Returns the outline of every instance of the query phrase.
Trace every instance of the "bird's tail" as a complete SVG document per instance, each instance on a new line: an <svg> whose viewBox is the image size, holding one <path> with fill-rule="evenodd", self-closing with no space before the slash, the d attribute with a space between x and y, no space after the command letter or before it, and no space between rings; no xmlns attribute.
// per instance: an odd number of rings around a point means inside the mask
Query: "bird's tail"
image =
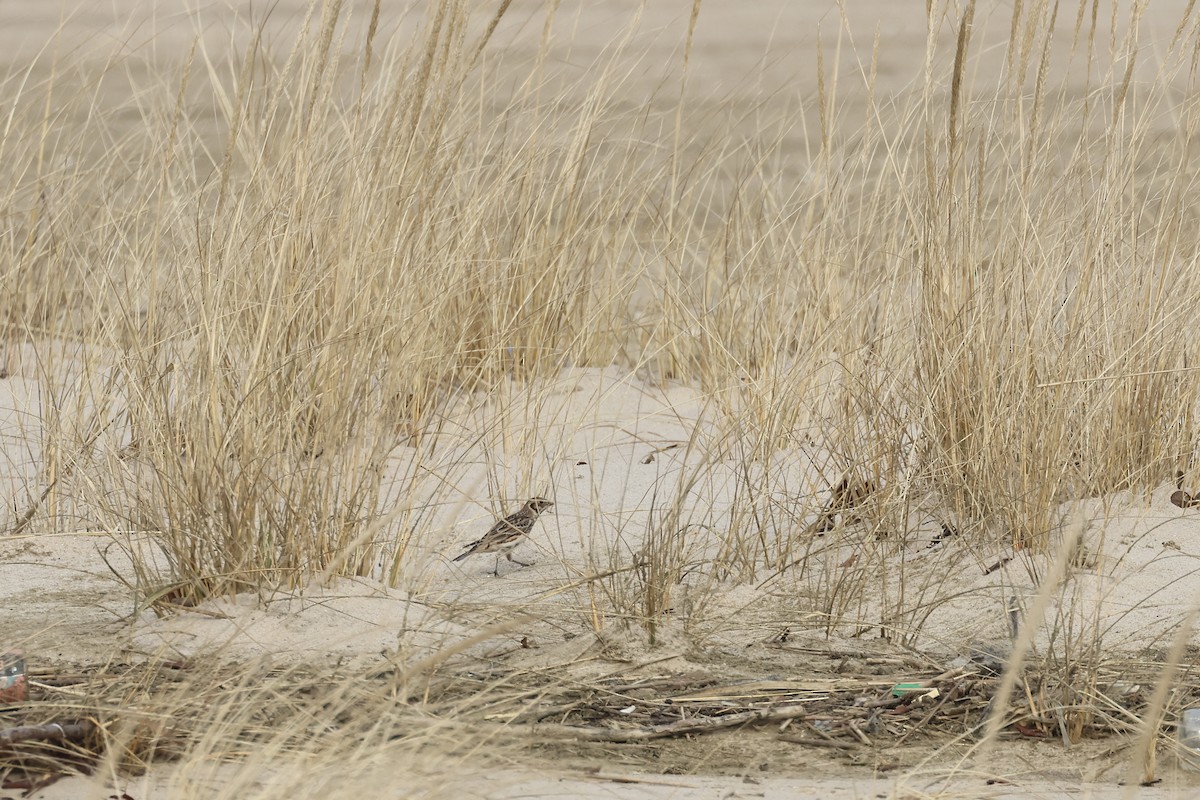
<svg viewBox="0 0 1200 800"><path fill-rule="evenodd" d="M471 555L473 551L468 550L468 551L463 553L452 560L452 562L457 562L462 560Z"/></svg>

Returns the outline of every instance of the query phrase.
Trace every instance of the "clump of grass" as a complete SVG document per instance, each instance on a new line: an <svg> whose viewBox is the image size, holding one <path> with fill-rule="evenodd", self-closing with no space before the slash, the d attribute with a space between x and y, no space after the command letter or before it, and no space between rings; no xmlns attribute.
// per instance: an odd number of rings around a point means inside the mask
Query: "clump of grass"
<svg viewBox="0 0 1200 800"><path fill-rule="evenodd" d="M465 8L437 5L408 49L379 51L374 22L368 27L359 65L343 65L338 39L350 23L338 6L312 6L292 50L276 58L257 35L224 76L202 44L182 66L176 89L140 109L165 136L141 139L139 180L155 197L141 205L135 231L112 259L142 278L121 311L126 324L114 326L105 314L84 315L77 332L92 342L82 383L104 374L104 428L117 431L105 442L125 457L108 463L99 493L90 488L106 527L149 531L166 561L165 570L139 560L145 582L170 582L175 599L189 603L215 592L293 585L332 566L352 574L396 575L398 568L381 520L385 460L397 444L418 443L438 427L439 407L449 396L557 370L565 364L620 349L612 321L632 287L607 264L628 228L609 179L621 181L622 154L602 154L592 142L608 77L565 138L553 129L533 85L498 111L472 88L486 80L479 58L486 39L469 39ZM198 82L215 99L224 136L211 180L199 178L186 155L210 146L187 100ZM478 124L484 114L499 116L497 134ZM404 500L411 508L441 502L428 496ZM342 92L351 77L357 85L345 100Z"/></svg>

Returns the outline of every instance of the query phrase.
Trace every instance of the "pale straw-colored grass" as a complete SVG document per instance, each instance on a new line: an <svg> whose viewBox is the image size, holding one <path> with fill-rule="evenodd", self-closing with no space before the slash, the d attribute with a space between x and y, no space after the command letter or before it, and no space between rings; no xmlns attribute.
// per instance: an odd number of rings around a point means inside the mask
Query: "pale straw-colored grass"
<svg viewBox="0 0 1200 800"><path fill-rule="evenodd" d="M1128 19L1110 36L1082 2L1068 42L1047 3L1016 4L1004 53L979 42L999 24L974 4L932 3L922 78L896 95L877 90L879 48L841 34L814 53L811 93L769 95L744 115L697 110L688 80L699 0L686 23L678 80L632 110L622 106L636 14L595 63L575 77L554 68L555 3L547 7L531 59L508 59L490 38L512 12L503 2L485 19L454 3L431 3L416 32L384 41L380 4L362 21L336 3L312 5L295 38L280 44L258 19L235 53L201 39L148 77L130 54L112 58L98 76L50 55L3 80L0 318L11 347L32 342L42 387L38 476L17 500L21 529L105 528L131 551L142 601L166 611L216 595L294 589L317 576L360 575L404 585L437 515L479 488L458 448L483 448L490 497L540 491L538 465L560 451L509 419L540 409L548 394L511 409L503 399L571 367L617 367L651 383L698 386L707 415L680 448L682 466L652 495L644 529L617 519L627 550L593 554L583 625L635 620L654 636L688 584L688 613L703 617L707 595L722 583L790 586L829 632L866 624L911 639L943 597L941 575L910 572L896 554L921 513L945 516L979 549L1014 544L1039 559L1043 601L1057 590L1064 502L1126 489L1144 493L1192 467L1195 438L1196 191L1191 169L1198 105L1190 62L1199 34L1193 13L1168 46L1151 52ZM843 474L869 479L877 489L861 513L872 542L845 561L808 527ZM246 685L242 694L214 696L213 718L186 758L229 752L266 688ZM305 707L255 740L269 762L295 746ZM467 429L452 409L481 396L496 398L479 429ZM1144 731L1155 734L1166 692L1161 687ZM411 448L407 470L388 472L396 447ZM502 453L517 453L519 480L501 471ZM1071 627L1072 649L1090 654L1087 636ZM355 747L386 746L373 727ZM121 100L100 87L129 78ZM321 744L316 763L347 756ZM733 510L718 512L705 499L722 494Z"/></svg>

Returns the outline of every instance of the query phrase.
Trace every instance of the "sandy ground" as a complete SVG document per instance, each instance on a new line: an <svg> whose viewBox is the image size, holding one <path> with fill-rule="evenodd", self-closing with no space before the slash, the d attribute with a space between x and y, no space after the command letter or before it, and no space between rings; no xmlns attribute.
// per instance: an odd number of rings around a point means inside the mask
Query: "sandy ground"
<svg viewBox="0 0 1200 800"><path fill-rule="evenodd" d="M6 610L0 637L28 651L32 664L77 664L173 655L308 661L340 658L402 662L463 640L499 620L531 614L539 619L464 652L463 659L554 662L580 646L562 633L586 630L587 599L579 577L632 561L660 498L688 475L702 475L688 502L696 532L689 544L697 562L720 553L740 477L734 461L708 463L685 446L696 437L715 440L722 433L706 397L687 387L656 388L614 370L567 371L550 386L516 388L455 412L464 429L502 415L504 436L484 451L458 450L444 467L464 490L461 501L440 509L421 538L399 590L368 579L340 581L273 598L225 598L166 619L139 612L126 578L128 538L97 530L0 536L0 606ZM1195 598L1195 575L1200 562L1200 512L1173 507L1165 485L1147 496L1083 498L1062 508L1062 517L1084 520L1087 556L1055 592L1047 623L1036 638L1040 653L1054 652L1065 626L1100 633L1105 649L1143 657L1162 651ZM1029 607L1046 563L998 544L990 554L955 540L937 543L938 519L919 509L910 522L915 535L881 545L851 525L830 533L813 561L834 570L863 552L891 566L852 609L868 628L885 619L905 631L904 647L944 663L963 657L973 643L1006 640L1010 601ZM697 29L691 91L700 101L720 105L775 91L812 94L815 42L836 43L839 29L862 49L880 31L882 92L899 92L919 77L926 33L919 2L849 1L844 30L831 3L710 1ZM455 787L455 796L500 798L537 797L714 798L942 796L946 797L1125 797L1113 774L1088 783L1100 769L1037 765L1045 755L1008 755L1009 761L980 766L982 771L1011 775L1014 783L989 786L979 779L944 786L921 776L878 779L868 769L835 764L807 779L803 754L766 777L627 775L621 780L544 771L517 771ZM678 647L680 663L709 665L746 675L758 668L795 678L807 665L804 654L769 645L785 632L796 642L823 647L862 647L863 630L847 624L826 632L820 623L834 600L819 577L764 573L736 586L719 573L692 574L679 600L687 633L651 652L637 637L607 645L647 659ZM39 490L39 382L28 364L0 384L0 433L5 459L0 475L10 507L18 514ZM67 29L80 42L123 41L164 60L198 32L190 18L158 6L154 38L128 23L147 9L147 3L79 5ZM450 563L463 544L479 536L499 507L511 508L526 485L521 475L541 475L535 490L558 503L516 555L535 564L522 570L505 563L495 578L489 556ZM828 455L813 449L780 454L771 468L775 539L804 528L835 478L822 467ZM563 3L564 28L575 32L555 53L565 73L585 69L616 37L635 2ZM690 2L656 2L647 5L634 49L650 64L676 64ZM0 26L0 51L18 65L43 43L60 19L57 5L30 1L5 5L5 15L22 23ZM63 782L34 797L108 797L116 787L138 798L170 795L168 768L123 786L89 786L81 779ZM527 21L539 2L520 0L498 35L516 59L531 52L539 26ZM1154 3L1143 24L1151 41L1169 36L1185 0ZM208 10L199 31L215 46L241 34L228 7ZM1167 766L1164 786L1135 791L1139 798L1193 797L1200 782ZM1007 7L982 17L980 37L994 42L1007 33ZM900 580L933 605L919 619L895 598ZM637 104L671 69L655 67L628 89ZM274 11L281 27L296 23L299 3L287 0ZM398 476L410 467L415 455L399 446L389 467ZM500 476L504 500L487 497L488 473ZM852 75L858 62L844 55L843 68ZM543 398L532 415L526 397ZM1137 68L1152 77L1152 58Z"/></svg>
<svg viewBox="0 0 1200 800"><path fill-rule="evenodd" d="M558 446L535 471L549 477L538 490L559 503L515 555L534 564L524 569L502 561L498 578L490 555L450 562L491 520L482 497L445 508L422 540L404 589L389 589L371 579L343 580L261 600L256 595L208 601L199 608L163 618L135 611L130 589L121 582L124 537L98 532L51 536L33 533L0 541L0 598L7 609L6 632L38 664L74 664L149 658L269 658L276 663L405 663L462 641L499 621L523 620L509 631L468 648L453 662L463 669L497 663L535 668L578 661L581 680L617 665L644 663L681 672L700 668L735 679L810 677L815 652L919 654L931 664L962 663L974 642L1005 642L1009 598L1029 607L1047 558L997 549L984 558L964 541L932 542L938 526L933 515L911 520L918 533L885 548L883 579L862 584L860 619L878 619L902 577L935 607L900 648L849 623L824 632L820 581L764 572L757 584L736 585L711 574L693 574L680 594L703 598L704 606L673 622L656 647L614 621L599 640L587 632L587 599L578 576L600 571L639 545L654 507L653 498L696 468L700 457L680 445L696 434L717 435L700 396L689 387L653 388L616 370L574 370L548 385L529 386L492 399L486 407L463 404L462 421L506 407L507 434L515 443L534 430ZM1118 495L1070 504L1087 522L1088 567L1078 569L1055 590L1048 620L1037 635L1037 653L1063 652L1062 628L1101 632L1106 647L1135 659L1163 650L1193 597L1200 513L1171 506L1167 486L1147 497ZM792 752L773 753L767 774L754 774L758 745L729 738L705 760L718 777L641 776L632 783L515 773L511 791L490 783L478 789L480 797L550 796L631 797L905 796L910 780L930 782L928 764L898 778L873 778L872 768ZM956 778L949 796L1031 796L1114 797L1122 769L1100 756L1112 743L1084 744L1069 754L1049 742L1025 754L1008 745L964 773L1008 776L1010 787ZM697 556L717 552L731 513L736 464L707 462L690 506L703 524L691 545ZM821 495L820 452L781 453L773 487L780 497ZM827 535L825 561L832 570L855 554L878 553L879 543L860 526L844 525ZM1169 752L1162 755L1165 786L1138 797L1169 797L1200 781L1175 769ZM482 453L457 453L461 485L479 484L487 467ZM812 518L783 522L769 535L787 537ZM393 454L393 469L401 473L413 456L400 446ZM44 797L84 796L73 782ZM524 418L530 395L543 398L534 417ZM590 756L571 757L571 769L586 769ZM15 406L20 381L5 383ZM679 764L695 763L695 753L680 753ZM143 784L131 796L157 796ZM914 769L926 755L906 754ZM1012 559L992 573L986 567L1005 558Z"/></svg>
<svg viewBox="0 0 1200 800"><path fill-rule="evenodd" d="M862 779L732 779L604 772L593 778L514 772L497 773L485 779L439 787L443 795L478 800L521 800L528 797L543 800L599 800L618 797L624 800L839 800L898 797L919 798L936 796L966 800L1018 800L1034 797L1044 800L1115 800L1131 796L1141 800L1166 800L1194 796L1191 789L1178 786L1136 787L1131 795L1124 787L1066 781L1021 781L988 783L985 779L949 782L919 780L905 781ZM74 778L31 796L40 800L110 800L113 788ZM122 784L120 789L136 799L159 796L170 789L156 779ZM372 796L381 799L423 796L395 786Z"/></svg>
<svg viewBox="0 0 1200 800"><path fill-rule="evenodd" d="M405 590L388 589L365 578L317 587L261 605L256 598L212 601L205 614L187 613L165 619L136 614L125 577L129 543L106 532L30 533L2 540L1 584L24 647L47 658L97 657L117 644L145 657L167 649L182 657L224 646L230 656L244 658L269 653L308 658L319 652L354 653L406 646L406 637L429 634L439 615L449 624L494 606L564 617L580 597L557 592L582 576L631 561L656 510L656 498L677 486L682 476L700 474L689 496L689 547L696 563L721 555L739 484L739 460L711 462L701 450L685 446L697 429L716 439L719 427L698 392L685 387L654 389L613 369L567 371L554 384L526 387L480 408L462 408L464 426L504 405L508 437L514 442L533 435L548 445L532 472L547 477L536 491L557 500L555 509L514 555L531 567L501 561L497 580L494 556L476 556L455 564L450 559L486 529L493 514L480 496L443 507L416 546ZM1104 645L1122 653L1164 647L1192 599L1191 579L1197 569L1197 513L1170 504L1171 485L1146 496L1116 495L1064 504L1062 517L1083 519L1085 554L1052 602L1051 619L1069 617L1103 632ZM823 537L811 559L835 568L858 554L896 563L878 598L861 597L862 616L887 616L887 587L940 598L910 645L949 657L969 639L1006 639L1010 597L1030 606L1047 558L999 544L981 553L978 540L937 541L937 510L917 510L905 540L879 545L859 526L844 526ZM775 625L804 630L804 611L817 612L822 601L818 581L762 569L753 582L725 585L721 575L693 573L685 585L697 592L722 584L697 619L701 634L715 644L744 645L767 639ZM815 447L780 454L770 467L772 499L807 498L767 521L766 536L781 542L812 521L836 475L822 473L829 456ZM482 448L446 456L461 486L484 485L489 469L505 475L530 469L520 456L489 466ZM19 378L4 383L17 416L28 413L33 394ZM397 447L391 458L392 476L400 476L415 457L410 448ZM736 614L736 630L721 624ZM455 637L443 624L437 636Z"/></svg>
<svg viewBox="0 0 1200 800"><path fill-rule="evenodd" d="M118 644L134 655L151 656L166 649L182 658L223 646L231 657L246 658L268 653L306 659L317 653L372 653L409 645L416 634L454 639L460 632L446 626L478 619L479 609L513 608L566 619L581 597L562 589L613 564L628 565L640 547L658 501L685 476L699 475L688 498L689 549L696 563L719 556L734 513L740 460L710 461L703 448L687 449L689 437L719 437L719 424L699 393L687 387L654 388L614 370L569 370L551 384L524 387L479 407L461 408L464 429L481 417L504 416L506 430L495 435L516 442L532 437L546 445L531 471L544 477L536 492L556 499L556 506L514 555L532 566L512 564L486 555L455 563L450 560L489 526L493 512L479 495L442 507L415 547L404 589L389 589L369 579L343 580L260 603L256 597L211 601L202 614L189 612L163 619L136 613L125 579L129 541L101 531L64 534L28 533L1 541L0 582L24 647L47 658L96 657ZM1144 497L1125 493L1064 504L1061 518L1083 520L1085 551L1052 601L1049 619L1070 618L1102 632L1106 648L1129 653L1165 647L1192 599L1200 513L1171 505L1169 484ZM920 631L912 630L908 644L949 658L970 639L1006 639L1010 598L1028 608L1050 557L1012 550L1001 535L992 547L967 536L940 542L937 510L917 508L904 540L879 544L860 526L844 525L821 539L809 558L835 569L853 556L879 558L896 565L874 598L866 591L859 601L863 618L888 616L887 595L904 582L908 592L939 598ZM715 573L691 573L683 591L701 592L720 584L695 621L700 635L716 646L741 646L766 640L781 625L800 633L823 601L817 579L761 568L752 581L728 582ZM780 543L811 522L836 476L821 469L829 456L815 446L781 454L769 467L771 500L803 499L766 521L765 535ZM489 466L482 447L445 456L459 486L484 486L489 470L507 475L531 470L527 458L495 449ZM15 417L31 412L29 384L17 378L4 383ZM390 473L398 478L416 458L411 448L399 446L392 453Z"/></svg>

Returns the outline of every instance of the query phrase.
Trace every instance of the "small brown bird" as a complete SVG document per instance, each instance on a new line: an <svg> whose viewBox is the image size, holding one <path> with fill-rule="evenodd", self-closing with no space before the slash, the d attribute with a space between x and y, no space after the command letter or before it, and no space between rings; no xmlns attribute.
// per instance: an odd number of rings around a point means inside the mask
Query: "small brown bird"
<svg viewBox="0 0 1200 800"><path fill-rule="evenodd" d="M460 561L473 554L496 553L503 553L508 560L522 566L531 566L512 557L512 551L519 543L521 539L531 531L540 514L555 504L545 498L535 497L526 502L520 510L496 522L486 534L476 541L466 545L466 551L452 561ZM499 565L499 555L497 555L496 566L493 574L498 575Z"/></svg>
<svg viewBox="0 0 1200 800"><path fill-rule="evenodd" d="M836 522L839 512L850 523L862 522L862 518L857 512L877 489L871 481L847 472L832 489L832 495L815 522L809 527L809 531L819 536L836 528Z"/></svg>

